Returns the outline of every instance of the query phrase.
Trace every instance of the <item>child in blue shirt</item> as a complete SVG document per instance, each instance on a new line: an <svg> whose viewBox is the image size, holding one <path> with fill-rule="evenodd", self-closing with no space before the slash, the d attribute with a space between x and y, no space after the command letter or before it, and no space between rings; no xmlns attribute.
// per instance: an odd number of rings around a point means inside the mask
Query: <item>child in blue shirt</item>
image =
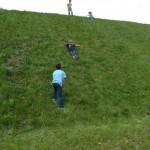
<svg viewBox="0 0 150 150"><path fill-rule="evenodd" d="M53 78L52 83L54 90L53 100L54 102L57 98L58 100L58 106L59 108L63 108L62 101L62 91L64 86L65 78L66 80L66 75L64 71L62 70L61 69L61 64L56 64L55 66L57 70L56 69L53 73Z"/></svg>

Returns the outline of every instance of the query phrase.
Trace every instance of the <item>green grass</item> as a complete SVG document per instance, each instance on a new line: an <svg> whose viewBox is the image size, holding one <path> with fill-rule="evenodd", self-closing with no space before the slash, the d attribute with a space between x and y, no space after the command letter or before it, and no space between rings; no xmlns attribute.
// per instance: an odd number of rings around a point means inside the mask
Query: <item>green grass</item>
<svg viewBox="0 0 150 150"><path fill-rule="evenodd" d="M85 149L145 149L149 149L149 142L150 138L149 134L150 128L149 116L150 112L150 105L149 101L150 93L150 47L149 43L150 39L150 26L148 25L127 22L96 19L91 21L83 17L28 12L0 10L0 73L0 149L16 150L17 149L39 149L43 150L50 149L68 149L72 150ZM51 86L52 73L55 69L54 67L56 63L62 63L63 69L67 75L65 90L63 94L63 102L66 110L62 111L57 109L56 103L52 103L52 98L53 90ZM78 61L73 60L66 48L61 46L61 43L66 43L71 38L75 43L83 46L75 49L80 57Z"/></svg>
<svg viewBox="0 0 150 150"><path fill-rule="evenodd" d="M5 134L7 133L1 135L1 143L0 148L3 149L9 149L13 150L18 149L22 150L31 149L35 150L37 149L41 150L45 149L56 150L54 149L59 149L66 150L64 149L73 150L81 149L85 150L89 150L96 149L94 150L105 149L126 149L124 150L133 149L144 149L148 150L150 147L149 142L150 136L148 130L149 132L149 124L150 122L148 117L142 120L130 121L130 123L124 124L125 123L110 124L106 125L106 124L99 126L97 124L84 126L82 125L75 125L70 128L71 127L50 128L46 128L36 129L29 132L27 132L20 134L14 136L11 132L12 131L6 131L9 136Z"/></svg>

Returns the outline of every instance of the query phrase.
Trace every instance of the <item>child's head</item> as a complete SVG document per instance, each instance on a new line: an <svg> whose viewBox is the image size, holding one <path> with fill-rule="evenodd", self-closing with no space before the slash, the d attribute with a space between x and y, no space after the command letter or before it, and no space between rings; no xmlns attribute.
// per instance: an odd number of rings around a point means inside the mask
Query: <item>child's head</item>
<svg viewBox="0 0 150 150"><path fill-rule="evenodd" d="M88 12L90 14L93 12Z"/></svg>
<svg viewBox="0 0 150 150"><path fill-rule="evenodd" d="M61 69L61 64L59 64L61 63L57 64L54 66L58 69Z"/></svg>
<svg viewBox="0 0 150 150"><path fill-rule="evenodd" d="M74 42L70 39L71 40L68 40L69 45L70 44Z"/></svg>

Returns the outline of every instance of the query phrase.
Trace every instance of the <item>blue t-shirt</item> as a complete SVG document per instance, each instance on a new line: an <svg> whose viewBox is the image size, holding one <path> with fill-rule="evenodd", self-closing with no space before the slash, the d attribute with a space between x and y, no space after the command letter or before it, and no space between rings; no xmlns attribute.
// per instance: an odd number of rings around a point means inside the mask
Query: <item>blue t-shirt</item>
<svg viewBox="0 0 150 150"><path fill-rule="evenodd" d="M66 75L64 71L60 70L57 70L53 72L53 79L52 83L58 83L62 88L62 83L63 79L67 78L66 77Z"/></svg>

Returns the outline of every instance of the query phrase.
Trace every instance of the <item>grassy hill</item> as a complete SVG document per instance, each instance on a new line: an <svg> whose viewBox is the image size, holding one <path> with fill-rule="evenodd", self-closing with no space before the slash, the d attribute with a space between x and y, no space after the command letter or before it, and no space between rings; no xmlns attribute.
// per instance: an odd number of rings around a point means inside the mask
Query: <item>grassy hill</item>
<svg viewBox="0 0 150 150"><path fill-rule="evenodd" d="M118 21L104 20L100 19L90 20L84 17L70 16L29 12L13 11L0 10L0 101L0 149L14 150L18 149L23 150L29 149L34 150L57 150L55 149L64 150L87 150L112 149L117 150L128 149L149 149L150 131L150 102L150 43L150 25L139 24L135 23ZM55 63L61 63L67 75L66 85L63 95L64 111L58 110L56 104L52 102L52 98L53 90L51 86L52 73L55 69ZM60 45L67 43L68 39L72 39L74 43L82 45L82 47L75 48L79 56L79 60L73 60L71 56L65 47Z"/></svg>

